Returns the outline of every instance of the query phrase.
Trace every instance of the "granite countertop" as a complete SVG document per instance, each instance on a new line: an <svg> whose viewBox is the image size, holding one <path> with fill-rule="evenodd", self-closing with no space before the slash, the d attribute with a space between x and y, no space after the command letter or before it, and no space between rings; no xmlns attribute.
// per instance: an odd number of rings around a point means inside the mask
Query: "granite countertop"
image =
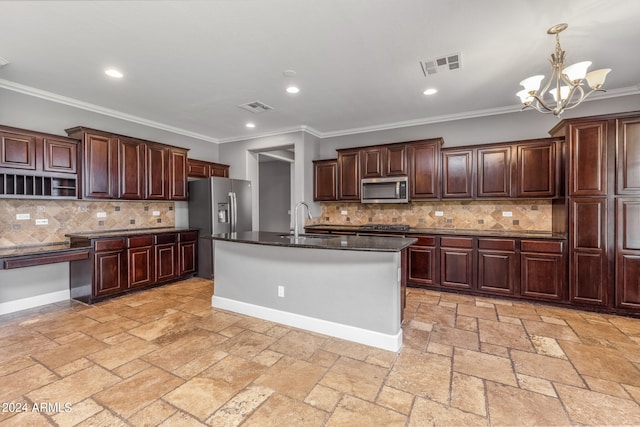
<svg viewBox="0 0 640 427"><path fill-rule="evenodd" d="M399 234L409 236L413 234L442 235L468 236L489 237L522 238L534 238L556 240L564 240L567 238L566 234L540 231L512 230L465 229L445 228L430 228L412 227L405 231L389 230L365 230L356 225L328 225L319 224L307 226L304 228L309 231L314 230L320 230L332 232L357 232L371 234Z"/></svg>
<svg viewBox="0 0 640 427"><path fill-rule="evenodd" d="M195 231L198 229L190 228L160 227L155 227L153 228L148 228L128 229L104 231L92 231L66 234L65 236L71 238L94 239L113 237L124 237L138 235L153 234L174 232Z"/></svg>
<svg viewBox="0 0 640 427"><path fill-rule="evenodd" d="M212 239L234 242L274 246L328 249L366 251L391 252L398 252L417 241L415 238L371 236L345 236L311 235L303 234L297 239L287 233L265 232L254 231L252 232L245 232L218 234L214 235Z"/></svg>
<svg viewBox="0 0 640 427"><path fill-rule="evenodd" d="M0 258L9 258L25 256L44 255L58 253L68 253L90 249L90 246L73 246L69 243L63 242L48 244L34 246L20 246L0 248Z"/></svg>

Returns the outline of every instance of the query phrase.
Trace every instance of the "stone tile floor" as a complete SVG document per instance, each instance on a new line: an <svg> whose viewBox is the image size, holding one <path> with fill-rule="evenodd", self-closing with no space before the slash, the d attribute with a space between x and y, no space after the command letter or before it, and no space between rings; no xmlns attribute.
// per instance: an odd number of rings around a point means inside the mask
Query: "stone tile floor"
<svg viewBox="0 0 640 427"><path fill-rule="evenodd" d="M211 308L212 282L197 278L89 306L73 302L55 304L0 317L0 426L78 425L83 426L235 426L416 426L441 425L640 425L640 320L516 302L410 289L405 313L404 348L397 354Z"/></svg>

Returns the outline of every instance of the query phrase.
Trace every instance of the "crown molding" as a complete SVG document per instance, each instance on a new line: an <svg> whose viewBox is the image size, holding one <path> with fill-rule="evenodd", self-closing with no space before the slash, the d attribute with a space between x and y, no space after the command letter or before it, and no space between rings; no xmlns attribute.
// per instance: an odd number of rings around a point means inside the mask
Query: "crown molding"
<svg viewBox="0 0 640 427"><path fill-rule="evenodd" d="M111 117L157 129L213 143L219 143L219 139L203 134L197 133L144 118L82 101L54 93L17 83L4 79L0 79L0 87L5 89L46 100Z"/></svg>
<svg viewBox="0 0 640 427"><path fill-rule="evenodd" d="M304 132L321 139L402 128L491 116L513 113L522 111L522 104L443 115L377 125L345 129L336 131L323 132L307 125L302 125L278 129L270 132L226 138L216 138L206 135L171 126L158 122L118 111L17 83L0 78L0 87L13 91L81 109L161 130L201 140L218 144L249 140L288 134L298 132ZM609 90L595 94L584 102L640 94L640 84L633 86Z"/></svg>

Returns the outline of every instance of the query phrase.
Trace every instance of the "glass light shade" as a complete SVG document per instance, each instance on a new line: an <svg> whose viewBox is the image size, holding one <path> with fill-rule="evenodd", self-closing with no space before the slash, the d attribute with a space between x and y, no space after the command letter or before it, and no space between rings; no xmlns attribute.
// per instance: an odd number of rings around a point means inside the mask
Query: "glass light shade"
<svg viewBox="0 0 640 427"><path fill-rule="evenodd" d="M523 104L525 104L529 103L533 101L533 98L526 89L525 89L516 93L516 96L518 96Z"/></svg>
<svg viewBox="0 0 640 427"><path fill-rule="evenodd" d="M565 100L567 97L571 88L568 86L561 86L560 88L560 92L561 100ZM551 94L555 102L558 102L557 96L557 92L556 88L554 88L549 91Z"/></svg>
<svg viewBox="0 0 640 427"><path fill-rule="evenodd" d="M529 92L534 91L532 92L537 92L541 84L541 82L544 78L544 75L537 75L525 79L520 82L520 83L525 89L525 91Z"/></svg>
<svg viewBox="0 0 640 427"><path fill-rule="evenodd" d="M562 73L567 76L568 79L572 82L584 79L587 73L587 70L592 63L591 61L585 61L573 64L563 69Z"/></svg>
<svg viewBox="0 0 640 427"><path fill-rule="evenodd" d="M590 88L595 89L599 89L604 83L606 79L607 74L612 70L608 68L604 69L595 70L590 72L586 74L586 79Z"/></svg>

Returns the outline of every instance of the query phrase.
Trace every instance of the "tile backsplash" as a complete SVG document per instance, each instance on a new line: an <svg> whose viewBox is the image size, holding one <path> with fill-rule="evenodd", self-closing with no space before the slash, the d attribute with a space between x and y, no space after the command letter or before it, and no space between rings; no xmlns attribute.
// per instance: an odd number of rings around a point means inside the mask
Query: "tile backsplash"
<svg viewBox="0 0 640 427"><path fill-rule="evenodd" d="M157 227L173 227L175 223L174 202L158 201L97 201L75 200L41 200L1 199L0 204L0 247L27 246L66 241L65 234L73 232L101 231ZM18 215L24 218L28 215L29 219L18 219Z"/></svg>
<svg viewBox="0 0 640 427"><path fill-rule="evenodd" d="M413 202L406 204L368 204L337 202L321 202L322 211L320 217L307 222L307 224L353 225L380 224L407 224L412 227L472 229L544 231L552 231L552 202L548 200L509 200L499 201L449 201Z"/></svg>

